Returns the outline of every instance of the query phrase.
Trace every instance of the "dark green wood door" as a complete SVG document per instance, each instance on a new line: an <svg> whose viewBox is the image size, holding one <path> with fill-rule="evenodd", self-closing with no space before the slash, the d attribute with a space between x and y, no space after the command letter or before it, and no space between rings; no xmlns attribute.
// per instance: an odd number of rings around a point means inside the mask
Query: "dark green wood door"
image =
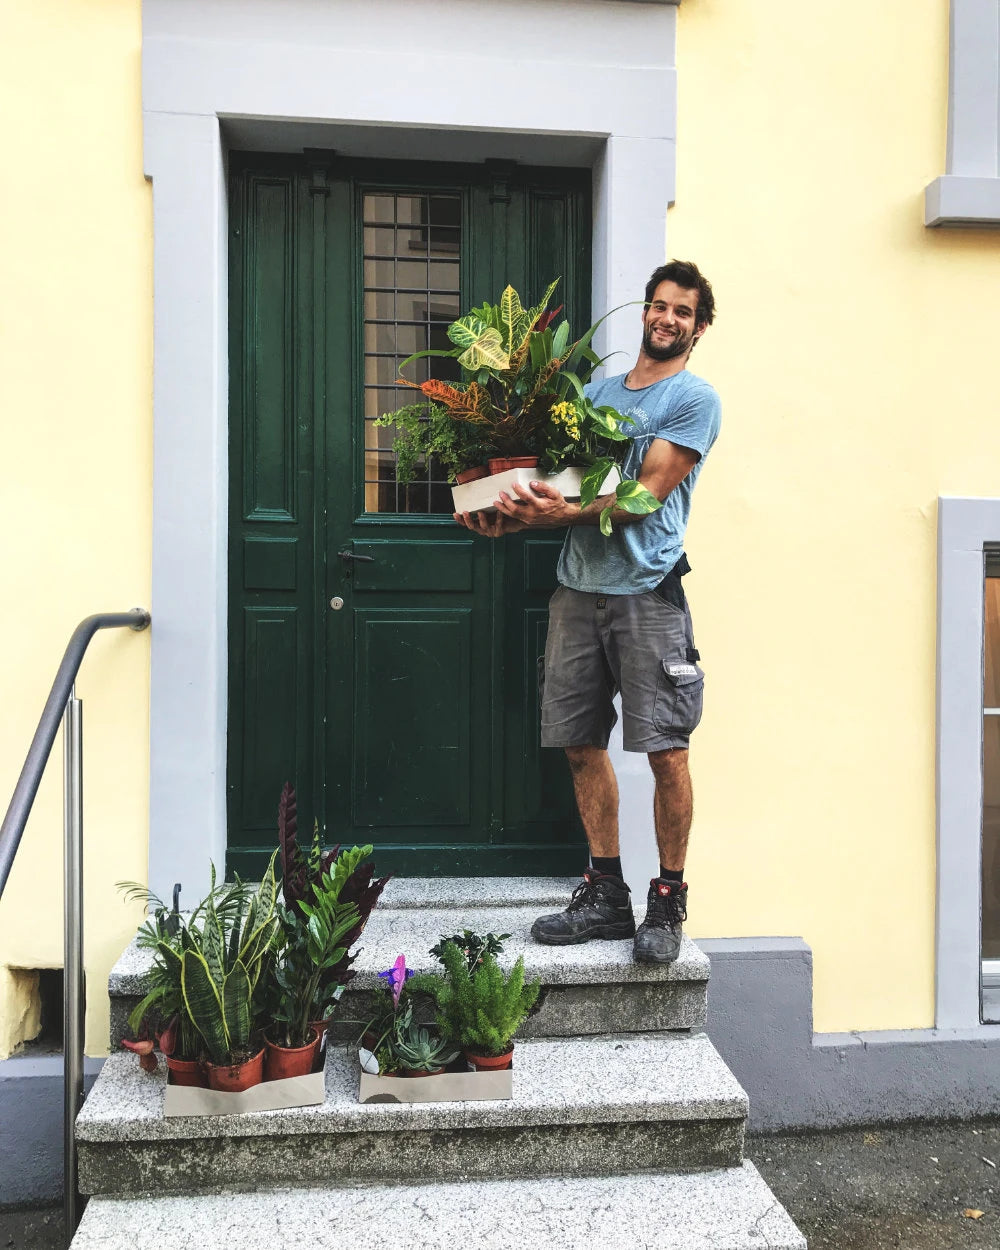
<svg viewBox="0 0 1000 1250"><path fill-rule="evenodd" d="M589 315L589 172L567 170L342 162L317 152L304 158L232 157L230 531L229 867L251 874L273 846L277 796L286 777L298 788L300 830L319 822L325 843L374 841L380 868L405 874L534 875L578 869L582 843L563 756L538 746L537 674L561 533L527 535L494 542L472 536L450 521L450 490L433 463L408 488L396 482L390 431L376 428L373 420L413 395L395 384L401 358L443 341L446 325L471 304L496 296L508 281L534 301L557 273L572 325L582 329ZM427 363L406 370L419 381Z"/></svg>

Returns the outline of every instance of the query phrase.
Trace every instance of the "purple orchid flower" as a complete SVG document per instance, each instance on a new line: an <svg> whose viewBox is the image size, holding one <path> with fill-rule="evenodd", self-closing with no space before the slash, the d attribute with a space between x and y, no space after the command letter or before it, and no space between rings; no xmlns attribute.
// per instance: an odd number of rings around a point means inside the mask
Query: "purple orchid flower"
<svg viewBox="0 0 1000 1250"><path fill-rule="evenodd" d="M394 1008L398 1008L399 999L406 980L415 974L413 970L407 969L404 954L399 954L392 968L378 973L378 977L386 979L392 992Z"/></svg>

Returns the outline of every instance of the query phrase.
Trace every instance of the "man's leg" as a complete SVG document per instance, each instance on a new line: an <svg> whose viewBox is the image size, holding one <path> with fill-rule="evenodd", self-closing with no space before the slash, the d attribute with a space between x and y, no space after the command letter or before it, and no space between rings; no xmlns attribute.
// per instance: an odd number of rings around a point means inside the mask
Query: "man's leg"
<svg viewBox="0 0 1000 1250"><path fill-rule="evenodd" d="M650 884L646 916L636 933L634 955L640 963L670 963L677 959L683 934L681 925L686 918L687 886L672 878L683 873L693 810L692 790L686 749L676 748L650 752L648 758L655 780L654 819L661 874L665 871L671 873L671 879L659 874Z"/></svg>
<svg viewBox="0 0 1000 1250"><path fill-rule="evenodd" d="M578 808L594 861L564 911L540 917L531 928L533 939L547 945L577 944L594 938L629 939L636 933L629 892L619 873L613 875L605 861L618 858L618 786L606 749L612 727L617 718L613 703L618 681L606 660L603 637L609 597L582 593L561 586L550 602L549 625L543 671L544 680L541 713L541 746L563 748L571 771Z"/></svg>
<svg viewBox="0 0 1000 1250"><path fill-rule="evenodd" d="M692 789L688 764L688 751L684 749L668 749L650 753L648 758L655 780L654 809L654 824L661 868L677 873L683 873L693 810Z"/></svg>
<svg viewBox="0 0 1000 1250"><path fill-rule="evenodd" d="M629 939L636 933L628 888L620 877L592 868L585 873L582 885L577 888L568 907L562 912L540 917L532 926L531 934L538 943L549 945L575 944L596 938ZM594 746L565 747L571 772L577 804L594 862L619 857L618 798L617 780L606 749Z"/></svg>
<svg viewBox="0 0 1000 1250"><path fill-rule="evenodd" d="M616 776L606 749L594 746L565 747L572 778L577 805L592 857L611 858L619 856L619 833L618 816L619 796Z"/></svg>

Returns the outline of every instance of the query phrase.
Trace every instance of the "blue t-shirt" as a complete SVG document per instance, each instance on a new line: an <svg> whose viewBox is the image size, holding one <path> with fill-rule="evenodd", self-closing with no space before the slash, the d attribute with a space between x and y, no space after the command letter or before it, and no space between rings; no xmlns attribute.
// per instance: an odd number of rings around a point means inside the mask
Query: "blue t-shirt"
<svg viewBox="0 0 1000 1250"><path fill-rule="evenodd" d="M693 490L705 459L718 434L721 421L721 404L715 388L699 377L685 370L646 387L636 390L625 388L623 375L588 385L585 392L596 406L609 405L635 422L626 428L634 436L622 469L624 478L638 478L641 464L654 439L661 438L697 452L700 457L686 477L670 492L660 509L632 523L616 524L610 537L604 537L597 525L570 526L558 561L557 576L560 584L586 593L637 594L654 589L681 557Z"/></svg>

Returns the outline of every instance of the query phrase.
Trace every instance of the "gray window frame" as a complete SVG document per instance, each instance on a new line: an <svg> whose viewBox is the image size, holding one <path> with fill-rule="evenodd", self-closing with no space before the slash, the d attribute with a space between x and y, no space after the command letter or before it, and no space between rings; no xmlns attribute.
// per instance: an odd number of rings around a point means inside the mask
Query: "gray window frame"
<svg viewBox="0 0 1000 1250"><path fill-rule="evenodd" d="M984 594L984 548L1000 542L1000 499L949 497L939 498L938 530L937 747L937 807L936 1028L941 1029L977 1029L982 1027L982 983L981 912Z"/></svg>

